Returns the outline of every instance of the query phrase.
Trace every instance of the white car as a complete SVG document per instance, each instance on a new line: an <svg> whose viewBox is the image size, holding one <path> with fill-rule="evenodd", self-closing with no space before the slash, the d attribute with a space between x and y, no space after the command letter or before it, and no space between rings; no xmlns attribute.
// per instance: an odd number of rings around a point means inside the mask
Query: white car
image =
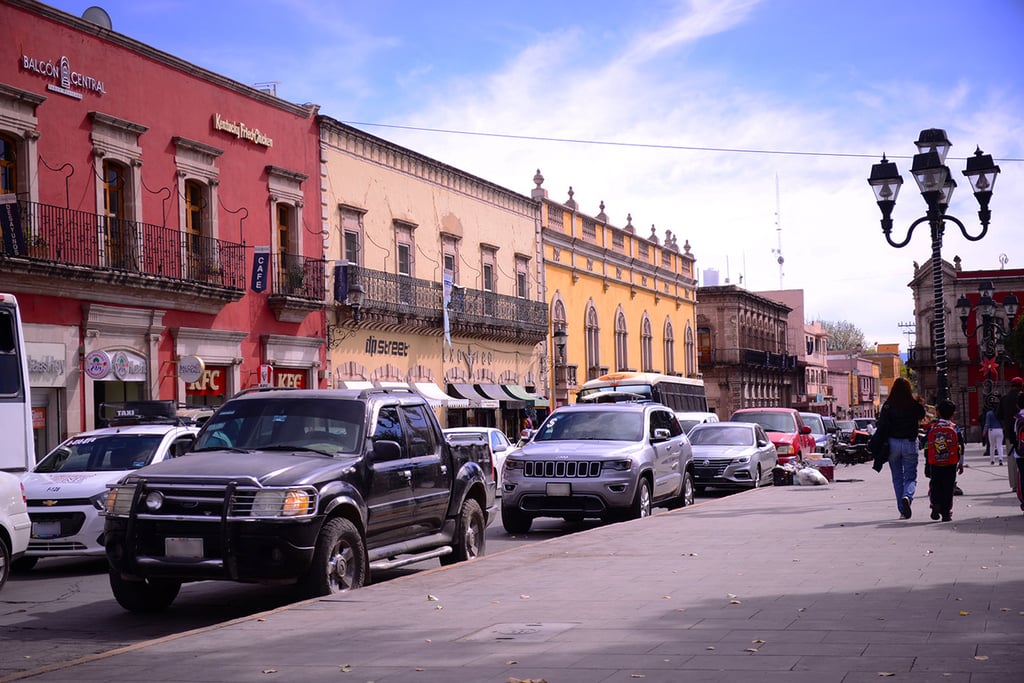
<svg viewBox="0 0 1024 683"><path fill-rule="evenodd" d="M61 443L24 476L23 482L28 500L28 513L31 520L31 536L26 554L13 565L20 571L29 571L40 558L64 556L103 556L105 552L103 539L104 519L101 515L109 485L115 483L130 471L186 453L191 447L199 430L196 426L162 418L163 422L155 424L128 424L103 428L78 434Z"/></svg>
<svg viewBox="0 0 1024 683"><path fill-rule="evenodd" d="M676 411L675 414L680 423L684 432L689 433L695 425L720 422L717 414L713 412L696 412Z"/></svg>
<svg viewBox="0 0 1024 683"><path fill-rule="evenodd" d="M22 556L29 544L30 522L23 485L17 476L0 470L0 589L2 589L11 571L12 563Z"/></svg>
<svg viewBox="0 0 1024 683"><path fill-rule="evenodd" d="M457 443L460 436L469 435L479 435L484 437L489 444L494 468L494 475L496 486L496 495L501 497L501 472L506 456L517 448L509 440L507 436L500 429L488 427L459 427L442 430L451 443Z"/></svg>

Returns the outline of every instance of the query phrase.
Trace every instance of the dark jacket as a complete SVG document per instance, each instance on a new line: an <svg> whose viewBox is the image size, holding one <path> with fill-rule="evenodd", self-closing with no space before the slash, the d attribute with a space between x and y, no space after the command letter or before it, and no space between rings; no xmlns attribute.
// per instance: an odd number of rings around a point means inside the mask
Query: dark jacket
<svg viewBox="0 0 1024 683"><path fill-rule="evenodd" d="M877 423L877 431L882 432L882 438L917 439L919 432L919 423L927 415L924 406L918 402L909 408L895 408L887 400L882 406Z"/></svg>
<svg viewBox="0 0 1024 683"><path fill-rule="evenodd" d="M1000 398L996 413L996 416L1003 425L1004 433L1008 438L1012 433L1013 435L1015 418L1018 412L1016 404L1020 389L1014 387Z"/></svg>

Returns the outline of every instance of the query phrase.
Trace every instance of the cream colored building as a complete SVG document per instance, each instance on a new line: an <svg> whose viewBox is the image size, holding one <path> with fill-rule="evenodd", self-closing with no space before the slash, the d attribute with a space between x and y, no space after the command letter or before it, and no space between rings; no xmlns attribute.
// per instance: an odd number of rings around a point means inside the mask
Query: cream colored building
<svg viewBox="0 0 1024 683"><path fill-rule="evenodd" d="M638 236L629 216L625 227L612 226L601 202L596 216L581 211L570 188L565 203L551 200L543 186L544 178L538 170L532 195L541 205L541 215L544 271L552 330L565 333L563 358L554 342L548 350L553 371L549 397L558 405L573 401L577 389L587 380L614 371L631 370L699 377L694 319L696 298L695 259L687 241L681 248L669 230L662 241L655 233L653 225L649 237Z"/></svg>
<svg viewBox="0 0 1024 683"><path fill-rule="evenodd" d="M443 426L479 425L499 427L510 436L517 436L523 419L547 408L547 400L532 391L546 394L547 366L544 342L549 328L541 267L539 202L321 115L321 170L322 226L325 256L334 265L328 278L327 353L326 383L331 387L406 384L426 394L440 410Z"/></svg>

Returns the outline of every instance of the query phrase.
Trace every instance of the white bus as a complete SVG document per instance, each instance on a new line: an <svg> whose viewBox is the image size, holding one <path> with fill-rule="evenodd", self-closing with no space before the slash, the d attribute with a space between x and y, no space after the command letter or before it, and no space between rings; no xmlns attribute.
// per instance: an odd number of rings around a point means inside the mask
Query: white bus
<svg viewBox="0 0 1024 683"><path fill-rule="evenodd" d="M13 295L0 293L0 432L3 436L3 441L0 445L0 470L19 473L30 469L35 463L32 414L27 358L21 318L17 300Z"/></svg>
<svg viewBox="0 0 1024 683"><path fill-rule="evenodd" d="M584 383L577 394L577 402L628 400L656 400L677 412L708 412L704 381L703 380L653 373L623 371L606 374Z"/></svg>

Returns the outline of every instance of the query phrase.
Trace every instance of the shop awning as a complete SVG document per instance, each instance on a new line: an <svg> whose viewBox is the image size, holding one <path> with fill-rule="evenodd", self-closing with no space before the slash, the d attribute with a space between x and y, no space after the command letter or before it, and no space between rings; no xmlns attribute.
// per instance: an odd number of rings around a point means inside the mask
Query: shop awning
<svg viewBox="0 0 1024 683"><path fill-rule="evenodd" d="M470 401L466 399L453 397L445 393L435 384L431 382L417 382L413 384L413 389L427 400L433 407L466 408L470 407Z"/></svg>
<svg viewBox="0 0 1024 683"><path fill-rule="evenodd" d="M499 408L499 401L482 395L470 384L451 384L448 392L457 398L462 398L468 400L472 407L489 408Z"/></svg>
<svg viewBox="0 0 1024 683"><path fill-rule="evenodd" d="M500 385L505 392L514 398L529 401L535 408L546 408L551 405L547 398L530 392L520 385L510 384Z"/></svg>
<svg viewBox="0 0 1024 683"><path fill-rule="evenodd" d="M473 386L483 395L494 400L498 401L501 408L507 410L517 410L524 409L530 405L527 400L512 397L507 393L498 384L477 384Z"/></svg>

